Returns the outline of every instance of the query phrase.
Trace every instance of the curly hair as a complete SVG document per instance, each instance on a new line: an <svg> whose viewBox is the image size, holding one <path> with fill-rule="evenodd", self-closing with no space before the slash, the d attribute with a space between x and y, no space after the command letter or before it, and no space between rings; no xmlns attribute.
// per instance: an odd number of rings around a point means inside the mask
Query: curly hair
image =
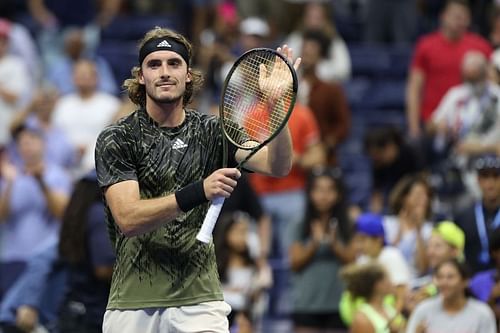
<svg viewBox="0 0 500 333"><path fill-rule="evenodd" d="M139 83L139 78L141 74L141 63L137 66L134 66L131 71L132 77L125 80L122 87L126 90L130 99L133 103L142 107L145 107L146 101L146 93L145 86ZM146 33L142 40L139 43L139 49L151 39L162 38L170 38L184 45L188 51L190 64L192 62L193 52L193 48L190 42L182 35L170 29L162 28L157 26ZM187 105L192 102L194 94L198 92L201 88L204 80L201 71L190 68L188 68L192 78L191 82L186 83L186 89L183 96L183 106Z"/></svg>
<svg viewBox="0 0 500 333"><path fill-rule="evenodd" d="M389 195L389 207L391 212L395 214L399 214L403 207L404 203L410 192L414 186L419 184L424 186L428 197L428 203L426 211L426 218L430 217L432 213L432 202L434 194L431 186L425 175L421 174L410 174L402 177L396 184Z"/></svg>
<svg viewBox="0 0 500 333"><path fill-rule="evenodd" d="M343 268L340 273L341 278L345 281L347 290L351 293L354 298L362 297L366 300L370 300L374 294L376 283L382 280L387 274L384 268L378 263L372 262L374 263L358 264L351 264Z"/></svg>

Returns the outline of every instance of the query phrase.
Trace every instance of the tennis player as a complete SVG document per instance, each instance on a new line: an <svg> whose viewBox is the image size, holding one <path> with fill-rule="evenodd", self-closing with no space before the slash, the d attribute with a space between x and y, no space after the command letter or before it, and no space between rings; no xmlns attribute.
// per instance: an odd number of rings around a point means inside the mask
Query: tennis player
<svg viewBox="0 0 500 333"><path fill-rule="evenodd" d="M195 238L207 211L209 201L218 196L229 197L241 174L236 168L222 168L222 132L217 119L186 108L203 82L201 73L191 68L192 46L183 36L173 31L157 27L147 32L141 42L137 66L132 69L132 77L123 82L130 99L138 106L138 110L105 129L99 136L95 152L98 181L104 192L108 229L117 257L107 309L103 325L103 333L204 332L229 332L227 317L231 307L224 302L217 271L213 244L200 243ZM251 158L244 168L269 175L284 176L289 172L292 162L292 149L289 131L285 127L274 140ZM234 166L249 153L229 145L229 165ZM292 51L284 44L278 51L292 61ZM293 63L296 68L300 65L300 58Z"/></svg>

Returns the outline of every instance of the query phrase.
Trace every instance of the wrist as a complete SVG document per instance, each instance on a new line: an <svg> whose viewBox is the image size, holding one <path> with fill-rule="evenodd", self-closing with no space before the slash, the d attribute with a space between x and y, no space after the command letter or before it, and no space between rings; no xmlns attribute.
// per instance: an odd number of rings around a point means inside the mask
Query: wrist
<svg viewBox="0 0 500 333"><path fill-rule="evenodd" d="M188 185L175 192L175 197L178 205L182 212L186 212L208 201L205 195L203 184L203 180L199 180Z"/></svg>

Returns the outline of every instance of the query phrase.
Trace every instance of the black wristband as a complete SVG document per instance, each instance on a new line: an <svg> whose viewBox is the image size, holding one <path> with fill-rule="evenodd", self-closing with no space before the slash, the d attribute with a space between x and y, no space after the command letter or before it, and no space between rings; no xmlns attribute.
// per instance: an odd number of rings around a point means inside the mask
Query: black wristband
<svg viewBox="0 0 500 333"><path fill-rule="evenodd" d="M179 207L183 212L187 212L192 209L203 203L207 202L208 200L205 195L203 184L203 180L199 180L186 186L175 192L176 201Z"/></svg>

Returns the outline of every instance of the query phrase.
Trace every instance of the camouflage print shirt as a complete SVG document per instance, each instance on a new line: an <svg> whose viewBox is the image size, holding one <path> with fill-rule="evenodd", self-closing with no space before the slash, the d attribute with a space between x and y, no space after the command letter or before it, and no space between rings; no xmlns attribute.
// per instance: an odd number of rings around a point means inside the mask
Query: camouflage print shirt
<svg viewBox="0 0 500 333"><path fill-rule="evenodd" d="M179 306L223 299L217 271L213 244L206 245L195 239L208 208L208 203L199 206L171 221L167 221L159 229L134 237L125 237L115 223L108 206L106 204L106 216L109 233L117 255L108 305L108 309L136 309L141 308ZM98 179L99 184L103 189L120 181L133 180L139 183L141 199L155 198L168 195L193 182L204 178L222 166L222 134L217 117L204 115L192 110L186 111L186 119L180 126L172 128L160 127L142 108L105 129L98 137L95 154ZM235 147L229 144L229 164L234 165Z"/></svg>

